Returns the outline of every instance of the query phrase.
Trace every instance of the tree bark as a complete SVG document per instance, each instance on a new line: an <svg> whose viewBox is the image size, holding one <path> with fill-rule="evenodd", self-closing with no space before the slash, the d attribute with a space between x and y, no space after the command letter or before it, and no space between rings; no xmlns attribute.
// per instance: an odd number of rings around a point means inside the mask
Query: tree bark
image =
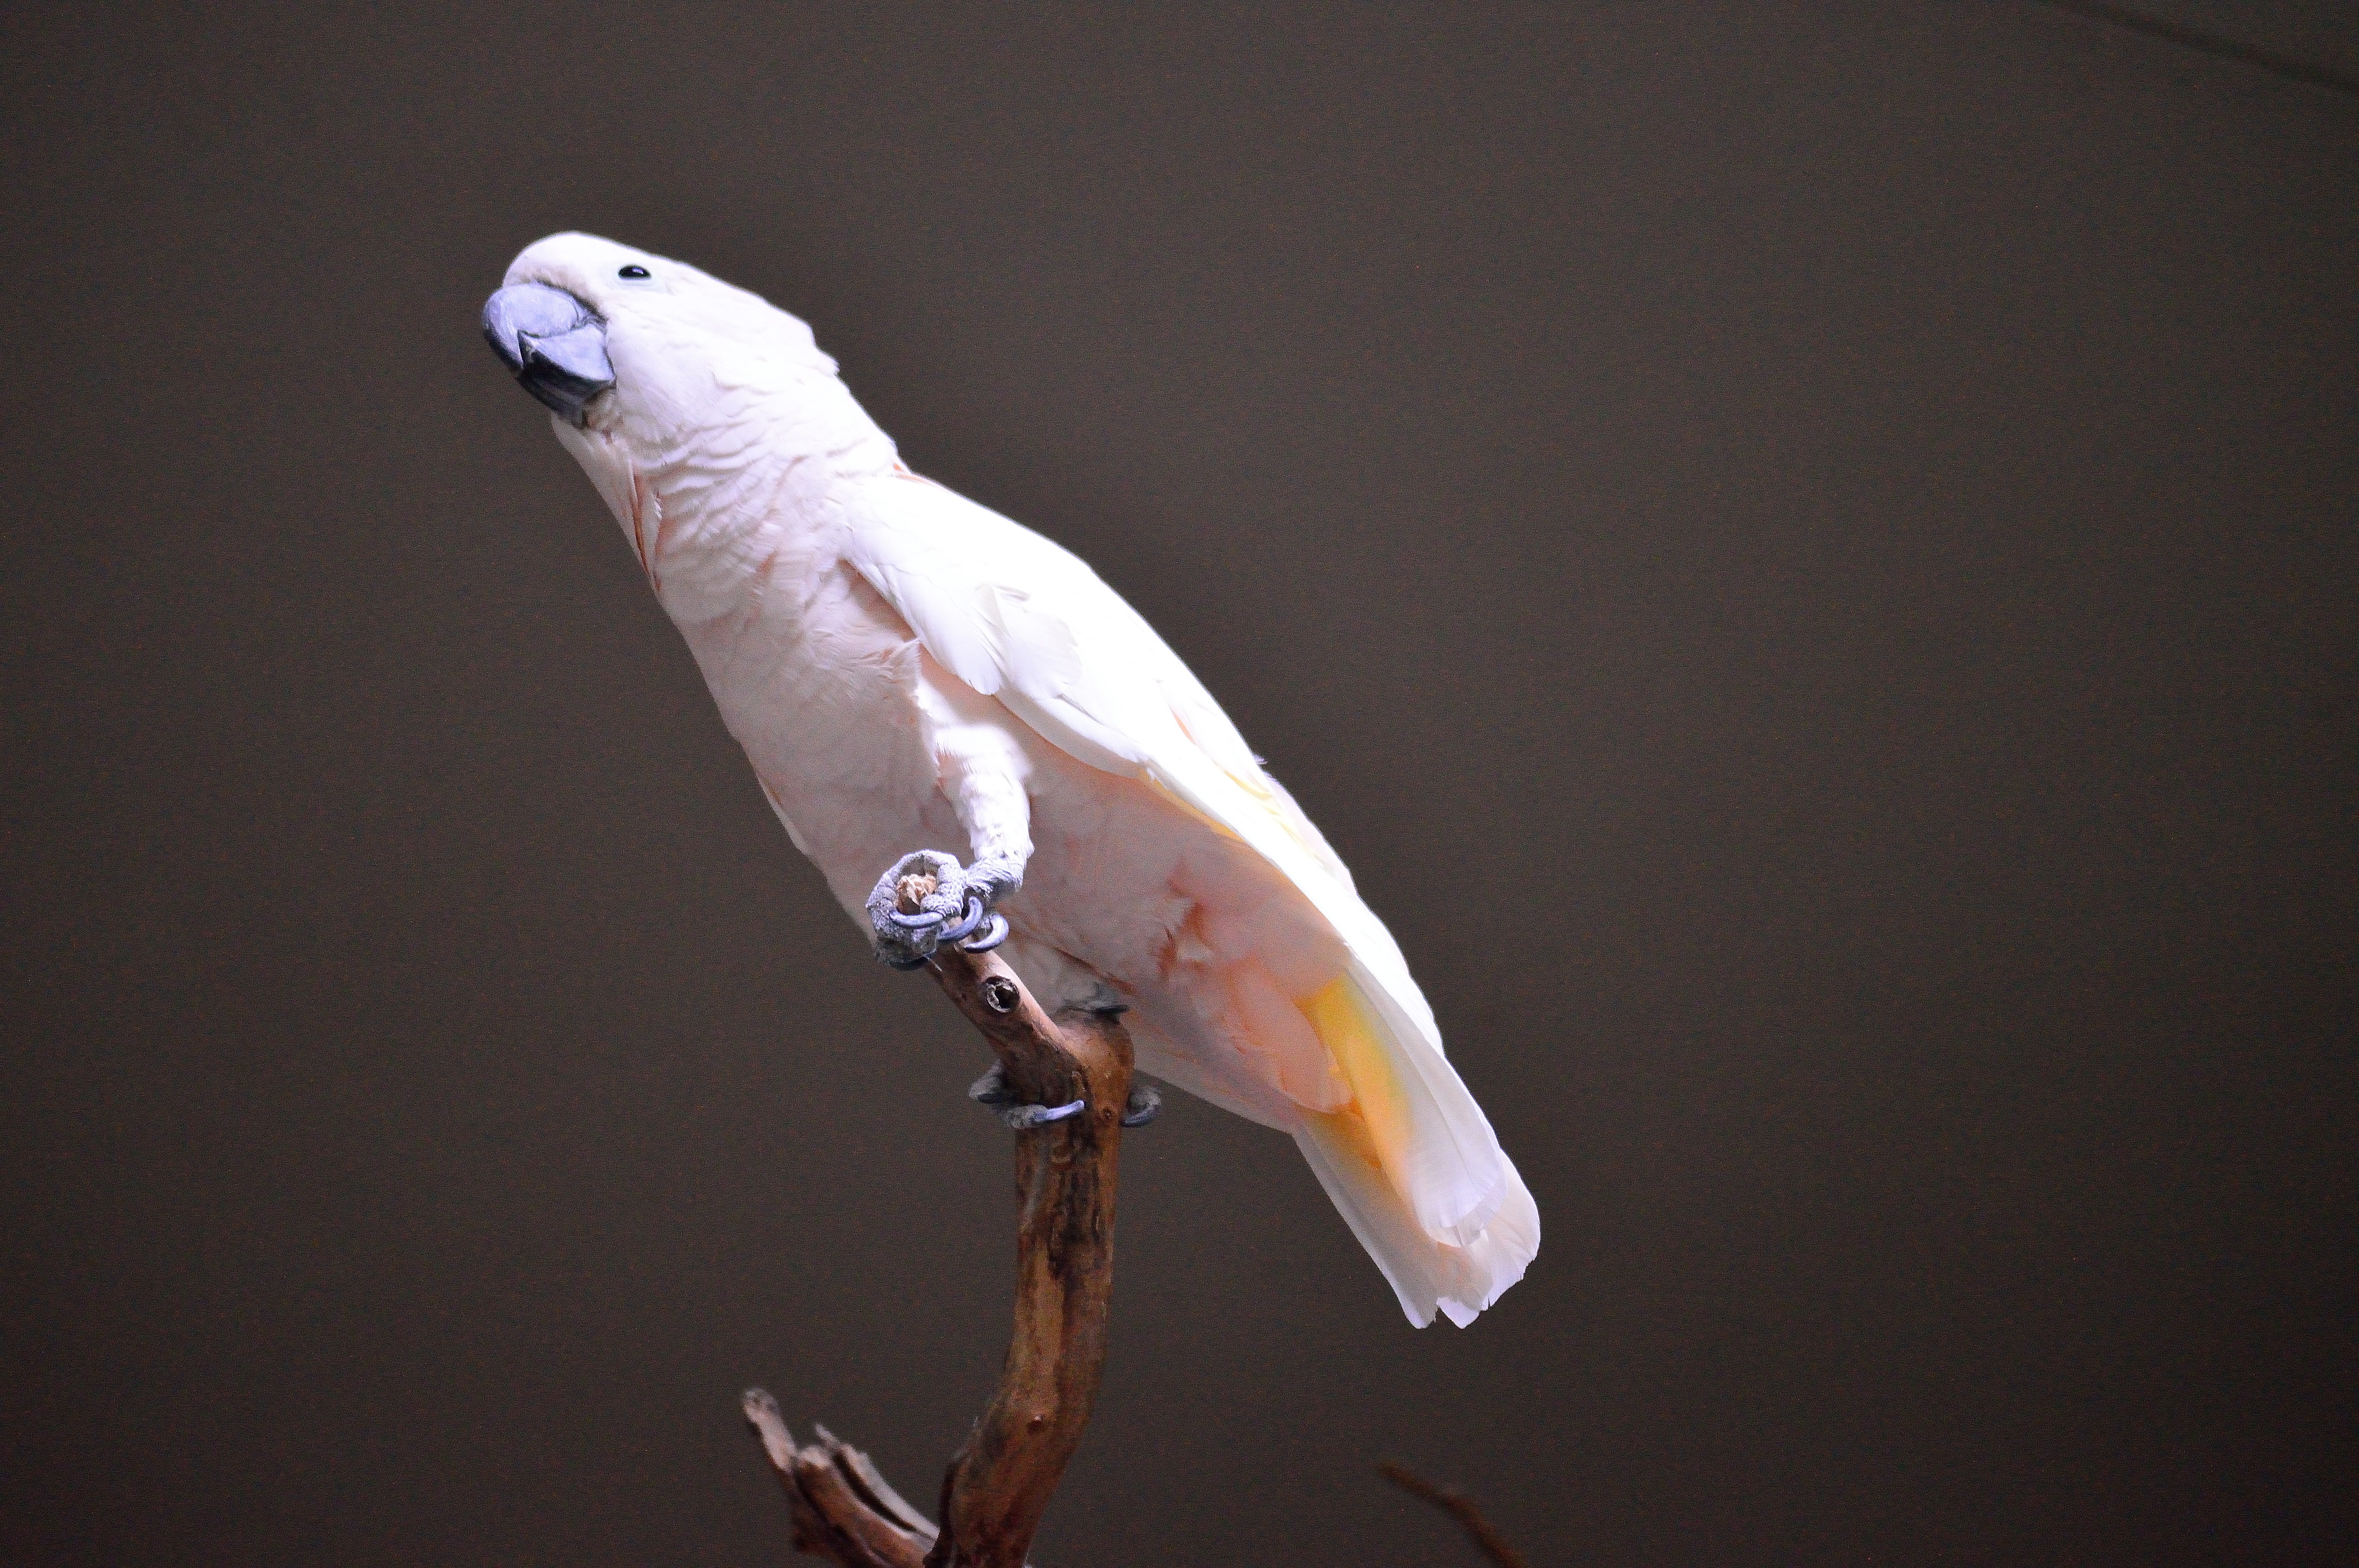
<svg viewBox="0 0 2359 1568"><path fill-rule="evenodd" d="M853 1568L1021 1568L1034 1535L1089 1420L1103 1366L1110 1306L1118 1152L1133 1067L1132 1044L1114 1013L1068 1012L1051 1020L1000 958L944 946L928 969L990 1045L1019 1102L1051 1108L1083 1101L1082 1112L1014 1134L1018 1258L1014 1331L998 1388L944 1476L939 1531L894 1493L864 1455L820 1428L816 1444L796 1445L768 1394L749 1390L745 1407L789 1498L797 1548Z"/></svg>

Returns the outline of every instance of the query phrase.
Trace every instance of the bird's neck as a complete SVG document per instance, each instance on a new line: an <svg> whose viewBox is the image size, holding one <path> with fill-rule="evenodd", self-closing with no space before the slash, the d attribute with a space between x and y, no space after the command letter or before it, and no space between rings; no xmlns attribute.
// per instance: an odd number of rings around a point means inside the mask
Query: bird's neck
<svg viewBox="0 0 2359 1568"><path fill-rule="evenodd" d="M837 486L892 469L898 458L893 444L832 374L780 389L724 388L704 419L666 429L625 415L605 430L568 441L610 505L663 605L683 629L743 613L766 593L825 568L837 554L844 519L830 497Z"/></svg>

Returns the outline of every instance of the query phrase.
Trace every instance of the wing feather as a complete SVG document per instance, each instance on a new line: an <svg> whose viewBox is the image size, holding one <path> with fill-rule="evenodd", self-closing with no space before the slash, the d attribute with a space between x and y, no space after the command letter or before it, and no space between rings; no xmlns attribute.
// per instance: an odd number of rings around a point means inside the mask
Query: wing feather
<svg viewBox="0 0 2359 1568"><path fill-rule="evenodd" d="M1268 776L1218 704L1150 626L1079 557L1013 521L929 481L898 474L863 486L851 534L850 562L908 621L930 654L976 691L995 697L1046 740L1092 767L1144 780L1185 807L1242 840L1291 881L1334 928L1352 957L1321 1037L1337 1051L1364 1103L1386 1102L1399 1136L1385 1162L1421 1227L1437 1239L1472 1246L1501 1206L1514 1178L1487 1120L1446 1061L1433 1015L1390 934L1357 895L1346 869L1288 794ZM1365 1037L1390 1048L1353 1053L1349 1040Z"/></svg>

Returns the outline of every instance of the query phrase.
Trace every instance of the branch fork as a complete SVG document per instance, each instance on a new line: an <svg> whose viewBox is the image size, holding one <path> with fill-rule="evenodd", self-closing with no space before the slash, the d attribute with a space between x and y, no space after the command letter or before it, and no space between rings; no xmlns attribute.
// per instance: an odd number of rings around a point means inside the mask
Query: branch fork
<svg viewBox="0 0 2359 1568"><path fill-rule="evenodd" d="M997 955L943 942L923 965L994 1050L1008 1100L1023 1109L1063 1112L1057 1119L1020 1118L1014 1148L1018 1224L1014 1331L999 1386L943 1477L938 1529L891 1489L866 1456L820 1427L813 1444L797 1444L767 1392L749 1390L744 1409L790 1500L796 1548L853 1568L1020 1568L1050 1498L1084 1432L1103 1370L1111 1290L1118 1152L1133 1076L1133 1046L1114 1012L1066 1011L1052 1020ZM908 877L898 890L902 905L913 911L925 893Z"/></svg>
<svg viewBox="0 0 2359 1568"><path fill-rule="evenodd" d="M1117 1162L1122 1129L1153 1119L1158 1100L1151 1087L1132 1101L1133 1048L1115 1011L1071 1011L1050 1018L995 953L942 942L922 964L992 1047L998 1065L969 1092L1002 1111L1014 1129L1018 1259L1014 1334L997 1390L944 1475L938 1527L892 1488L865 1454L816 1425L812 1443L798 1444L767 1391L749 1389L742 1406L788 1498L795 1549L851 1568L1024 1568L1034 1535L1087 1423L1102 1373L1110 1306ZM1458 1487L1436 1485L1389 1461L1380 1473L1451 1516L1494 1568L1527 1568L1525 1561ZM896 889L900 912L914 914L939 883L919 872L901 879Z"/></svg>

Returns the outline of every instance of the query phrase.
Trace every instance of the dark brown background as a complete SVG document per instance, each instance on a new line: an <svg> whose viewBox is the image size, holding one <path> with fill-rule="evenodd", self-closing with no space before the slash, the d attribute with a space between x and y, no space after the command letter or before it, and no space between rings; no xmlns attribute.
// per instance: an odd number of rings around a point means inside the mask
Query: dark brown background
<svg viewBox="0 0 2359 1568"><path fill-rule="evenodd" d="M1470 1560L1439 1519L1371 1475L1384 1455L1469 1482L1540 1563L2348 1561L2352 1474L2359 292L2359 102L2023 4L1076 11L590 5L125 10L10 22L5 65L5 939L0 1080L0 1557L13 1563L776 1563L784 1509L734 1411L749 1380L866 1445L920 1498L980 1401L1002 1349L1010 1249L1005 1134L961 1098L984 1055L929 985L882 972L781 836L592 490L476 338L476 308L521 244L575 225L690 259L806 315L914 465L1074 545L1188 656L1358 869L1541 1202L1548 1240L1531 1277L1473 1330L1412 1333L1287 1142L1190 1102L1132 1144L1110 1389L1041 1548L1050 1563L1440 1564ZM2322 59L2359 61L2324 7L2178 6Z"/></svg>

